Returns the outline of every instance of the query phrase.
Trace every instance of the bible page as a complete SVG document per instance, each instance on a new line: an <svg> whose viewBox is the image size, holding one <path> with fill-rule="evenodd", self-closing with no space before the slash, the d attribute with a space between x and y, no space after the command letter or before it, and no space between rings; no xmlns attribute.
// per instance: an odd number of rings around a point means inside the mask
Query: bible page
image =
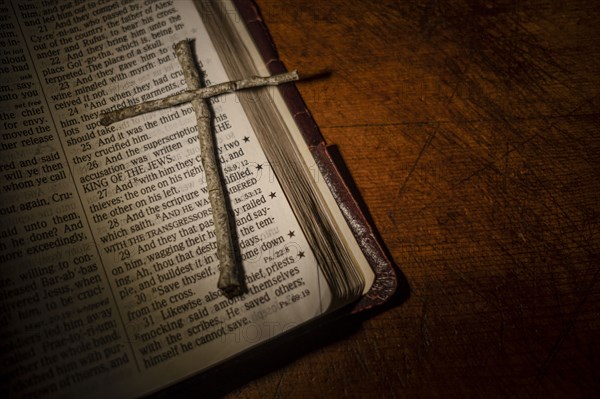
<svg viewBox="0 0 600 399"><path fill-rule="evenodd" d="M211 99L218 153L235 222L237 241L248 293L230 300L217 291L218 264L212 217L199 156L196 121L190 104L148 114L103 127L98 122L101 112L159 98L187 89L172 47L177 41L192 38L207 84L219 83L227 79L199 15L186 2L156 1L21 2L3 0L0 4L1 129L0 156L0 234L3 390L17 396L136 395L151 392L225 360L325 312L331 301L330 291L235 94Z"/></svg>

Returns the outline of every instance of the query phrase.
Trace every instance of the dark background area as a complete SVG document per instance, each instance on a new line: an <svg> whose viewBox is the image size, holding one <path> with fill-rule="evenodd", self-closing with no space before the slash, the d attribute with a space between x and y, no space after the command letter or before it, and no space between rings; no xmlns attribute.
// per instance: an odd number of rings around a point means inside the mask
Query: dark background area
<svg viewBox="0 0 600 399"><path fill-rule="evenodd" d="M314 327L306 335L234 362L228 368L184 383L175 389L195 397L203 393L234 398L342 397L500 397L504 398L593 397L600 395L599 214L600 141L599 96L600 68L600 3L588 1L536 2L290 1L257 1L285 65L305 75L328 71L330 76L297 85L328 143L335 145L348 170L361 201L401 275L399 294L386 306L375 312Z"/></svg>

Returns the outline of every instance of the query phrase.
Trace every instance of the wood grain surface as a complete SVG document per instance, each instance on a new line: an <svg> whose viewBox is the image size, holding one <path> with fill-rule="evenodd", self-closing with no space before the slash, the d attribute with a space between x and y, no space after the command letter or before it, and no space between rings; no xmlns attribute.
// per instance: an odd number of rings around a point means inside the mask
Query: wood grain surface
<svg viewBox="0 0 600 399"><path fill-rule="evenodd" d="M199 393L237 398L351 397L405 398L494 397L508 398L599 397L600 393L600 228L600 115L600 7L598 2L428 1L257 1L286 67L305 73L330 72L330 77L297 85L328 143L335 145L354 181L354 186L402 278L399 295L380 311L316 329L298 341L269 350L213 376L192 380L178 389L198 398Z"/></svg>

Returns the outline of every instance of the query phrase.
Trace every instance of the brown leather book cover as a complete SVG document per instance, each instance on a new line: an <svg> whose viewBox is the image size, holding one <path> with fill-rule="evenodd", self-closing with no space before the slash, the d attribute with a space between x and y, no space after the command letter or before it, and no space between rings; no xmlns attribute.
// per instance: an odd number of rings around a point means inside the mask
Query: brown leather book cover
<svg viewBox="0 0 600 399"><path fill-rule="evenodd" d="M354 305L353 312L359 312L381 304L388 300L395 293L397 286L397 279L392 263L386 255L373 230L341 175L332 158L323 137L299 93L295 86L291 84L278 87L309 147L317 165L330 188L357 241L360 245L376 276L373 285L368 293ZM253 0L232 0L237 9L271 74L283 73L287 71L280 59L273 41L257 6Z"/></svg>

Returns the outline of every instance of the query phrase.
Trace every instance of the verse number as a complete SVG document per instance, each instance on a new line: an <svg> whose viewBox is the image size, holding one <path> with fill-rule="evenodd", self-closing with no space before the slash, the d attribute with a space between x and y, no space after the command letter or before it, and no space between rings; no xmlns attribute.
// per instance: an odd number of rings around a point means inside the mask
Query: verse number
<svg viewBox="0 0 600 399"><path fill-rule="evenodd" d="M136 299L136 304L140 305L141 304L145 302L146 302L147 298L145 293L139 293L135 295Z"/></svg>
<svg viewBox="0 0 600 399"><path fill-rule="evenodd" d="M92 160L94 161L87 162L87 167L89 171L93 170L98 168L99 166L98 162L96 160Z"/></svg>
<svg viewBox="0 0 600 399"><path fill-rule="evenodd" d="M154 324L154 321L151 315L148 315L143 317L144 327L149 327Z"/></svg>
<svg viewBox="0 0 600 399"><path fill-rule="evenodd" d="M129 250L127 249L124 250L119 252L119 257L121 261L123 261L129 259L131 256L131 254Z"/></svg>

